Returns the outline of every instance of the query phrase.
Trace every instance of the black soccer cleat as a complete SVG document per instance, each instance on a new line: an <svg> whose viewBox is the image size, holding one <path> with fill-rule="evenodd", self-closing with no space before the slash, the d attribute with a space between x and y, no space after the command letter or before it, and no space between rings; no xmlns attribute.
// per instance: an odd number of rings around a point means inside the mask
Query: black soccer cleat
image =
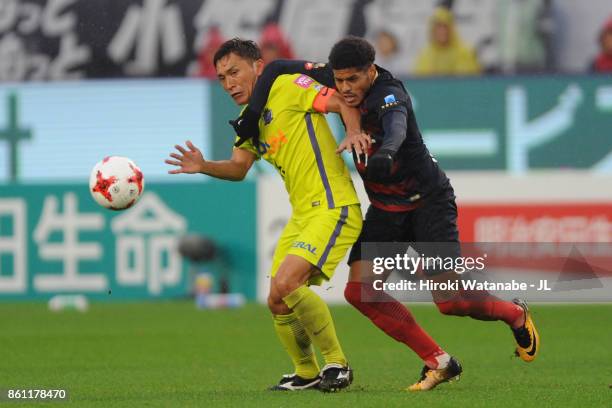
<svg viewBox="0 0 612 408"><path fill-rule="evenodd" d="M334 364L332 363L325 366L321 372L321 381L319 384L319 389L324 392L336 392L348 387L353 381L353 370L348 366L343 366L339 364Z"/></svg>
<svg viewBox="0 0 612 408"><path fill-rule="evenodd" d="M459 362L453 356L446 367L442 369L431 369L426 366L423 367L419 381L405 389L412 392L423 391L427 391L431 390L440 384L446 382L459 380L462 368Z"/></svg>
<svg viewBox="0 0 612 408"><path fill-rule="evenodd" d="M299 376L295 374L285 374L281 379L278 384L270 387L269 390L274 391L297 391L309 389L317 389L321 380L320 375L310 379L306 379Z"/></svg>

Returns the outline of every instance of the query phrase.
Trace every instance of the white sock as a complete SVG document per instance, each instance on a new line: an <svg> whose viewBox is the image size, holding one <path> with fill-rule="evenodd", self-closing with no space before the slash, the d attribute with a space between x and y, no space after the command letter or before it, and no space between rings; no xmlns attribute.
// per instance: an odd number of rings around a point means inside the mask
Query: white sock
<svg viewBox="0 0 612 408"><path fill-rule="evenodd" d="M437 369L443 369L447 367L450 361L451 356L448 353L444 352L444 353L440 355L435 357L436 360L438 364Z"/></svg>

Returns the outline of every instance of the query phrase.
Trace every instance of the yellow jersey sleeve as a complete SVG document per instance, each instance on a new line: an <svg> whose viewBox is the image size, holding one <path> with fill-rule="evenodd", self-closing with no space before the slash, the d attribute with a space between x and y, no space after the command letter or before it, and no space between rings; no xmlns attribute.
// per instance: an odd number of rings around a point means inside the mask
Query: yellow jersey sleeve
<svg viewBox="0 0 612 408"><path fill-rule="evenodd" d="M316 112L313 106L315 100L320 91L325 87L306 75L302 74L292 74L290 75L280 75L275 81L271 90L271 95L273 94L280 99L282 103L287 109L305 112Z"/></svg>
<svg viewBox="0 0 612 408"><path fill-rule="evenodd" d="M247 139L243 144L238 147L234 147L234 149L241 149L246 150L252 153L256 156L256 160L259 160L261 157L257 150L253 144L251 139ZM234 145L239 139L237 135L234 141Z"/></svg>

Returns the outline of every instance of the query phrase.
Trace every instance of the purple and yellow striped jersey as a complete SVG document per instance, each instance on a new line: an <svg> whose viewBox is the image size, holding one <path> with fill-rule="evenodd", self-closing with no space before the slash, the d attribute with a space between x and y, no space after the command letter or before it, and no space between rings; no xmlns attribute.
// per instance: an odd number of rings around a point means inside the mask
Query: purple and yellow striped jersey
<svg viewBox="0 0 612 408"><path fill-rule="evenodd" d="M324 87L306 75L280 75L274 82L259 124L260 132L260 141L257 149L250 139L238 148L248 150L272 164L283 178L294 212L305 212L315 207L334 208L359 203L348 169L342 158L334 152L338 146L323 114L316 111L313 107L313 103L318 94Z"/></svg>

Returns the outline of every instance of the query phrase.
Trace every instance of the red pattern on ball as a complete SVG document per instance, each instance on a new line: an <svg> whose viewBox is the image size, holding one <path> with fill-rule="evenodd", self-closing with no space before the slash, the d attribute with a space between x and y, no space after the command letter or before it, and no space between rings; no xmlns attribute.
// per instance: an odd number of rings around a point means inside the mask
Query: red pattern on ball
<svg viewBox="0 0 612 408"><path fill-rule="evenodd" d="M116 182L116 177L112 176L108 178L104 178L101 172L98 169L96 176L96 183L92 190L94 193L97 192L101 194L110 202L113 200L109 190L112 184Z"/></svg>
<svg viewBox="0 0 612 408"><path fill-rule="evenodd" d="M130 183L136 183L138 187L139 191L139 195L140 194L142 193L143 185L143 173L138 168L133 166L130 163L130 168L134 171L134 175L128 179L129 184Z"/></svg>

